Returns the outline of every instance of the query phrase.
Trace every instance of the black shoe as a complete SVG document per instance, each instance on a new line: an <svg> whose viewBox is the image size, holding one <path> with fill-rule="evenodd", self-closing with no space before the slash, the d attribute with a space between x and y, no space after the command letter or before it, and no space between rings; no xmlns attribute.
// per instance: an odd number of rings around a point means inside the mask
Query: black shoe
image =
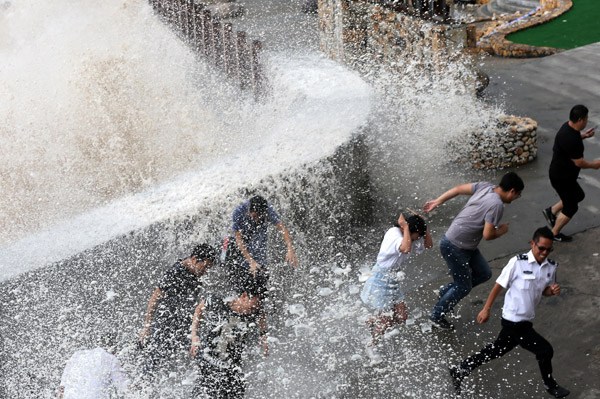
<svg viewBox="0 0 600 399"><path fill-rule="evenodd" d="M558 234L554 236L554 241L559 242L570 242L574 239L572 238L574 237L559 233Z"/></svg>
<svg viewBox="0 0 600 399"><path fill-rule="evenodd" d="M552 228L555 226L556 221L556 217L552 212L551 207L544 209L542 212L549 226Z"/></svg>
<svg viewBox="0 0 600 399"><path fill-rule="evenodd" d="M463 369L459 367L455 366L451 366L450 368L449 366L449 371L455 391L456 395L461 395L462 390L461 385L463 380L467 375L468 373Z"/></svg>
<svg viewBox="0 0 600 399"><path fill-rule="evenodd" d="M556 398L562 398L567 396L571 393L570 392L569 390L559 385L557 385L553 388L547 388L547 391Z"/></svg>
<svg viewBox="0 0 600 399"><path fill-rule="evenodd" d="M433 322L432 327L445 330L454 330L454 325L449 322L443 316L439 318L430 317L430 321Z"/></svg>

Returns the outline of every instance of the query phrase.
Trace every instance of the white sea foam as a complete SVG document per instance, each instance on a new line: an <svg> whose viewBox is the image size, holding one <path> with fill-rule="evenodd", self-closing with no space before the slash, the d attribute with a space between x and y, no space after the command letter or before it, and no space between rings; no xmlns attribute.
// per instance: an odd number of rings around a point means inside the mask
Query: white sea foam
<svg viewBox="0 0 600 399"><path fill-rule="evenodd" d="M491 120L494 113L477 102L452 74L435 81L408 72L402 77L380 75L376 93L355 74L317 54L267 53L265 63L272 96L260 104L234 98L238 93L217 79L206 65L199 63L168 29L161 25L142 1L69 2L60 0L49 2L22 1L0 10L0 55L8 61L0 70L1 133L2 143L0 187L3 193L1 223L0 280L43 265L34 263L56 261L107 240L159 221L190 215L201 206L212 210L240 186L250 186L267 177L304 166L334 152L370 115L374 146L370 164L376 195L392 203L401 194L413 200L438 181L449 178L443 171L443 137L455 136ZM258 360L251 355L247 365L249 398L362 397L446 397L449 389L445 368L439 364L453 353L442 340L429 333L425 302L414 307L409 324L387 335L375 365L365 352L364 345L371 338L364 321L373 314L360 303L359 268L366 278L374 259L354 263L362 254L377 251L358 239L351 252L340 252L336 236L322 241L338 252L333 261L317 256L304 260L306 267L295 273L281 306L290 313L269 331L270 357ZM2 309L17 330L4 335L11 367L6 386L13 392L23 392L21 373L35 375L31 397L54 397L53 389L60 377L60 370L73 347L105 328L117 326L125 338L133 341L142 322L140 315L150 292L143 289L150 283L137 276L140 270L148 271L146 256L140 256L138 264L116 269L114 278L99 271L74 268L83 274L47 287L34 278L9 282L10 309ZM172 374L165 384L166 397L185 397L195 376L188 369L181 375ZM436 259L426 268L412 267L405 280L416 283L435 274ZM377 113L369 113L376 100ZM130 341L125 350L135 352ZM85 280L94 275L100 282Z"/></svg>
<svg viewBox="0 0 600 399"><path fill-rule="evenodd" d="M10 60L2 70L2 117L9 122L0 128L3 140L0 175L2 233L1 278L7 278L42 265L24 262L22 254L36 252L36 258L52 263L116 236L161 220L192 212L201 205L230 194L234 189L330 155L356 131L369 115L371 89L356 74L320 55L264 54L272 97L260 104L234 99L236 92L222 83L180 43L174 34L161 25L142 2L124 1L65 3L59 1L48 7L44 20L29 2L12 5L2 16L8 34L0 49Z"/></svg>

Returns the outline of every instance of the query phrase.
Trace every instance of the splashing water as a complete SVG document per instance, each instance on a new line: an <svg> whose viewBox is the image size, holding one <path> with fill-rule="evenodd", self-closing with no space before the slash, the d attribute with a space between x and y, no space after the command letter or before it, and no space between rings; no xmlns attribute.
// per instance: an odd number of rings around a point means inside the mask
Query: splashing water
<svg viewBox="0 0 600 399"><path fill-rule="evenodd" d="M223 197L233 188L259 181L263 177L309 162L332 153L362 123L369 108L369 89L357 76L318 55L296 56L272 53L267 66L271 68L273 98L262 104L232 100L237 93L196 59L155 17L145 3L116 1L103 4L55 4L44 11L50 16L30 26L29 18L40 13L33 3L14 4L1 15L7 23L8 40L2 50L10 60L2 71L3 119L7 121L0 129L3 140L0 170L0 186L5 194L0 201L1 244L13 243L31 232L43 233L4 251L15 256L24 249L41 246L36 241L52 241L49 261L56 261L99 242L178 213L190 212L205 197ZM68 252L55 242L57 235L69 235L76 224L79 231L77 237L68 237ZM97 209L83 218L72 217L88 209ZM115 209L128 209L126 215ZM127 196L140 191L137 197ZM116 205L110 201L121 198Z"/></svg>
<svg viewBox="0 0 600 399"><path fill-rule="evenodd" d="M0 7L0 97L1 111L0 197L2 304L1 318L3 394L18 398L52 398L65 362L76 348L89 345L105 330L119 331L125 368L135 377L137 373L134 344L148 297L163 270L193 242L214 241L227 231L231 209L250 191L264 191L275 203L286 221L290 219L303 266L294 274L284 267L274 269L270 358L262 359L251 347L244 366L249 384L247 398L312 397L447 397L446 360L456 345L455 338L431 335L425 318L431 301L428 288L419 288L444 274L440 259L432 253L411 264L409 291L413 291L409 323L388 333L377 360L364 350L369 335L363 321L370 315L359 300L359 270L369 268L383 231L381 224L401 205L415 206L462 176L447 170L445 140L491 123L500 111L478 103L459 75L468 68L458 61L445 66L456 73L428 76L407 64L405 75L381 73L363 78L313 52L267 51L264 61L272 95L259 104L248 100L198 59L152 13L148 5L140 1L71 2L60 0L49 3L18 1ZM375 226L360 228L350 227L343 197L330 193L343 185L334 165L340 150L362 129L368 148L367 170L375 203ZM187 397L195 374L191 366L167 378L160 397ZM146 397L143 390L128 397Z"/></svg>

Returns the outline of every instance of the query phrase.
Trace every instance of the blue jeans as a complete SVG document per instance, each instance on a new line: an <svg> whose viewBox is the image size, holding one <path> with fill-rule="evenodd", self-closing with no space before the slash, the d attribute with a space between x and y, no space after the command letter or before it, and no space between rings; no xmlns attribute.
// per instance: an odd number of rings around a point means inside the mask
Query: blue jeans
<svg viewBox="0 0 600 399"><path fill-rule="evenodd" d="M440 299L434 307L431 316L432 319L439 319L453 309L455 305L471 291L473 287L485 282L491 278L491 271L489 265L478 249L470 250L458 248L454 245L444 236L440 242L440 251L449 268L449 271L453 278L452 282L440 289Z"/></svg>

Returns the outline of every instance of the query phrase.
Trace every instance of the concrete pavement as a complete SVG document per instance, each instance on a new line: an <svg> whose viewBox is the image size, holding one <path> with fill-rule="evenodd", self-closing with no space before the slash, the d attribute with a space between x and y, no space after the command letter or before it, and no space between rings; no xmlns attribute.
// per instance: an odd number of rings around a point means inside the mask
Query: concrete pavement
<svg viewBox="0 0 600 399"><path fill-rule="evenodd" d="M562 123L567 120L570 107L581 102L590 108L590 127L600 124L600 43L541 59L509 60L490 57L483 60L483 68L490 76L490 85L485 93L489 102L503 102L509 112L531 117L538 121L539 145L538 160L517 170L527 183L523 198L507 207L505 214L512 222L512 230L507 237L481 245L482 251L488 258L492 258L493 280L497 277L511 255L529 250L527 242L536 227L545 225L541 210L558 200L548 181L547 171L551 156L554 135ZM570 398L587 399L600 398L600 295L596 285L600 279L600 171L584 170L581 174L581 184L587 195L579 212L565 229L565 233L574 235L573 243L557 243L551 257L559 262L558 280L563 290L561 297L543 298L533 326L554 345L554 374L558 382L571 390ZM512 353L481 368L465 381L472 391L466 397L522 398L537 397L548 397L540 381L539 372L534 356L522 349L515 349ZM473 322L491 288L491 283L476 288L460 307L457 334L461 343L456 352L461 356L467 356L495 338L500 329L501 299L496 303L490 321L483 327ZM600 158L600 136L585 141L585 158Z"/></svg>
<svg viewBox="0 0 600 399"><path fill-rule="evenodd" d="M586 104L590 110L590 126L600 125L600 42L545 58L524 60L511 60L489 57L482 61L482 68L490 77L490 84L486 91L486 97L489 102L504 103L508 113L531 117L538 122L538 157L536 161L516 170L526 181L526 188L522 198L509 206L505 215L521 224L536 226L545 224L541 210L557 201L558 197L549 184L547 171L551 159L554 136L559 127L567 120L571 107L576 104ZM565 234L572 234L600 226L600 171L592 170L582 170L580 182L586 194L586 199L581 203L579 212L564 230ZM507 240L499 240L482 246L488 256L495 257L505 255L513 251L516 242L526 244L531 233L527 231L511 231ZM600 158L600 133L585 142L585 158Z"/></svg>

